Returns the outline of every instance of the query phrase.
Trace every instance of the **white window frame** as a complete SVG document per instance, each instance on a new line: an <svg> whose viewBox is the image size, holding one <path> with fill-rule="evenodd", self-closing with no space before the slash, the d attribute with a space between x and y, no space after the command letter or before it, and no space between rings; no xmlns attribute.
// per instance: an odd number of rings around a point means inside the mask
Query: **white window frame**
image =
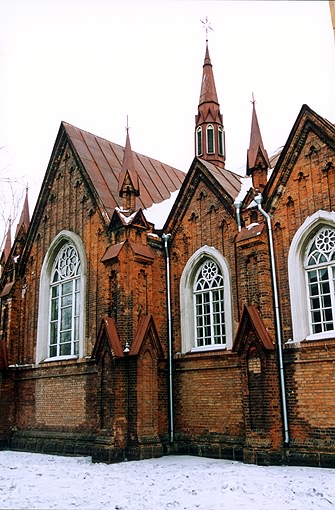
<svg viewBox="0 0 335 510"><path fill-rule="evenodd" d="M36 357L36 363L61 360L82 358L84 355L84 335L85 313L86 278L87 268L87 264L85 250L83 243L79 236L72 232L63 230L53 240L44 258L41 270L39 292L39 300L38 321L37 334ZM68 242L74 245L77 251L81 264L80 287L80 306L79 329L79 355L69 355L49 357L49 334L50 312L50 286L53 268L56 259L63 245Z"/></svg>
<svg viewBox="0 0 335 510"><path fill-rule="evenodd" d="M231 275L228 263L221 253L213 247L205 246L195 252L190 258L186 264L181 277L180 286L181 329L182 353L193 352L217 350L218 349L231 349L233 338L233 313L231 283ZM202 264L207 258L211 259L219 266L224 282L224 296L226 339L226 344L218 344L196 347L194 294L193 292L195 279Z"/></svg>
<svg viewBox="0 0 335 510"><path fill-rule="evenodd" d="M305 255L305 262L306 282L308 301L310 332L313 335L328 333L335 330L335 318L334 314L335 308L334 277L335 261L333 260L334 252L334 248L328 251L321 249L314 250L313 255L309 253L314 243L320 236L323 231L332 232L334 238L335 230L328 225L323 225L311 239L307 247ZM317 286L318 293L311 295L308 287ZM308 277L311 273L316 273L316 280L311 283ZM313 330L318 324L322 331L315 333ZM327 279L320 279L320 273L327 274ZM316 260L315 256L327 259L322 262ZM315 313L320 314L320 320L315 321ZM312 308L311 302L313 299L318 307ZM325 284L328 284L329 291L325 293ZM312 258L314 262L313 266L307 262ZM329 234L326 234L326 241L329 245ZM327 330L327 324L333 326ZM326 304L325 300L328 296L328 303ZM328 318L324 317L328 314ZM314 322L313 320L314 313Z"/></svg>
<svg viewBox="0 0 335 510"><path fill-rule="evenodd" d="M197 157L201 156L203 153L202 147L203 139L202 128L203 127L199 126L196 131L196 153ZM200 144L199 141L199 132L200 134Z"/></svg>
<svg viewBox="0 0 335 510"><path fill-rule="evenodd" d="M224 280L219 267L213 259L206 257L198 269L194 281L193 293L194 299L195 329L195 340L198 348L212 347L226 345L226 341L221 340L226 337L225 326L224 291ZM215 342L216 338L220 338L221 341ZM218 308L215 312L215 303ZM203 345L199 345L200 341Z"/></svg>
<svg viewBox="0 0 335 510"><path fill-rule="evenodd" d="M218 128L218 151L219 155L224 156L225 154L225 147L224 132L223 128L220 125ZM220 147L222 147L222 151L220 151Z"/></svg>
<svg viewBox="0 0 335 510"><path fill-rule="evenodd" d="M213 125L212 124L208 124L206 128L206 148L207 154L215 154L215 130ZM209 151L208 142L208 135L209 131L212 131L213 141L213 150L211 151Z"/></svg>
<svg viewBox="0 0 335 510"><path fill-rule="evenodd" d="M290 294L291 313L293 333L293 342L301 342L305 340L315 340L329 338L335 338L335 330L314 334L311 331L309 308L309 296L307 290L305 265L304 264L307 247L317 231L324 226L335 228L335 213L321 210L319 210L305 220L293 237L289 251L288 260L288 271Z"/></svg>

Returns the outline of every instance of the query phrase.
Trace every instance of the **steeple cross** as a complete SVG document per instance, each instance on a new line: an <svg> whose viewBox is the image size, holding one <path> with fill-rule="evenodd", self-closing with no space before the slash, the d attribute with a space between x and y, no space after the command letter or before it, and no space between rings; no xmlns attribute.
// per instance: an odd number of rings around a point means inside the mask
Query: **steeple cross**
<svg viewBox="0 0 335 510"><path fill-rule="evenodd" d="M128 122L128 115L127 113L126 120L126 132L128 133L130 128Z"/></svg>
<svg viewBox="0 0 335 510"><path fill-rule="evenodd" d="M212 28L207 16L206 16L205 20L200 20L203 25L204 30L205 28L206 34L206 41L208 41L208 34L210 30L213 31L213 28Z"/></svg>

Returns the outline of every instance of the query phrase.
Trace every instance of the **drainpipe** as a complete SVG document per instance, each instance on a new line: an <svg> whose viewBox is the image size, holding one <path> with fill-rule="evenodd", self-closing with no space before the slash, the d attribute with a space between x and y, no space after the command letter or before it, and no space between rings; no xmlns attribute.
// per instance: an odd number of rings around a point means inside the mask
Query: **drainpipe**
<svg viewBox="0 0 335 510"><path fill-rule="evenodd" d="M275 316L277 338L277 342L279 366L280 384L281 388L282 410L284 434L284 441L287 446L289 443L288 418L287 409L286 394L285 379L283 359L283 351L281 330L281 326L278 291L275 263L273 238L272 233L271 218L264 210L261 205L263 199L260 193L254 198L259 210L266 219L268 228L268 232L270 253L270 261L274 296Z"/></svg>
<svg viewBox="0 0 335 510"><path fill-rule="evenodd" d="M236 237L235 240L234 247L235 263L235 267L236 293L236 297L238 305L237 310L238 308L238 321L240 321L240 315L239 296L239 292L238 271L237 249ZM234 205L236 209L236 215L238 227L238 232L241 232L242 227L241 222L241 214L242 202L239 200L235 200Z"/></svg>
<svg viewBox="0 0 335 510"><path fill-rule="evenodd" d="M164 234L163 232L162 238L164 242L164 245L166 257L166 269L167 291L167 304L168 326L168 356L169 378L169 417L170 431L169 429L170 444L173 444L174 440L174 424L173 401L173 374L172 369L173 365L172 348L172 325L171 302L171 296L170 273L170 263L169 248L168 243L171 237L171 234Z"/></svg>
<svg viewBox="0 0 335 510"><path fill-rule="evenodd" d="M241 210L242 202L238 200L237 199L234 203L234 205L236 209L236 214L238 226L238 230L240 233L241 229L241 216L240 212Z"/></svg>

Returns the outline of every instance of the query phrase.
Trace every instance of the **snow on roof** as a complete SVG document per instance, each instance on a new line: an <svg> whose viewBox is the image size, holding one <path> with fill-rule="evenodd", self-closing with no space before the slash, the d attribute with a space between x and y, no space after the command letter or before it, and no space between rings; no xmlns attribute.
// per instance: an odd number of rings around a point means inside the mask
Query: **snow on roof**
<svg viewBox="0 0 335 510"><path fill-rule="evenodd" d="M235 201L240 201L242 202L249 190L252 186L252 177L245 176L240 178L241 182L241 188L236 198L235 197Z"/></svg>
<svg viewBox="0 0 335 510"><path fill-rule="evenodd" d="M150 207L148 209L144 209L143 212L147 221L154 224L156 229L162 229L166 221L174 203L179 192L179 190L175 190L177 191L172 192L169 198L159 203L155 203Z"/></svg>
<svg viewBox="0 0 335 510"><path fill-rule="evenodd" d="M133 213L129 216L127 216L123 213L128 211L123 209L119 207L116 207L115 210L117 210L122 218L122 219L126 225L127 224L131 223L132 219L135 217L136 213L136 212Z"/></svg>

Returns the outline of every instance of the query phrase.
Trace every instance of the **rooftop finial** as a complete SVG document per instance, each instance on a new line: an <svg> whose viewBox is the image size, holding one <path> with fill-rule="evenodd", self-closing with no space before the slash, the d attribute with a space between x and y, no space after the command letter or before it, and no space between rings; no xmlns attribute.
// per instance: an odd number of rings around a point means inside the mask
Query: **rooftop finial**
<svg viewBox="0 0 335 510"><path fill-rule="evenodd" d="M206 16L205 20L200 20L203 25L204 28L206 32L206 42L208 42L208 36L209 30L213 31L213 28L212 28L207 16Z"/></svg>
<svg viewBox="0 0 335 510"><path fill-rule="evenodd" d="M128 117L128 115L127 113L126 120L126 131L128 134L129 130Z"/></svg>
<svg viewBox="0 0 335 510"><path fill-rule="evenodd" d="M256 101L254 97L254 93L252 91L252 98L251 103L254 105Z"/></svg>

